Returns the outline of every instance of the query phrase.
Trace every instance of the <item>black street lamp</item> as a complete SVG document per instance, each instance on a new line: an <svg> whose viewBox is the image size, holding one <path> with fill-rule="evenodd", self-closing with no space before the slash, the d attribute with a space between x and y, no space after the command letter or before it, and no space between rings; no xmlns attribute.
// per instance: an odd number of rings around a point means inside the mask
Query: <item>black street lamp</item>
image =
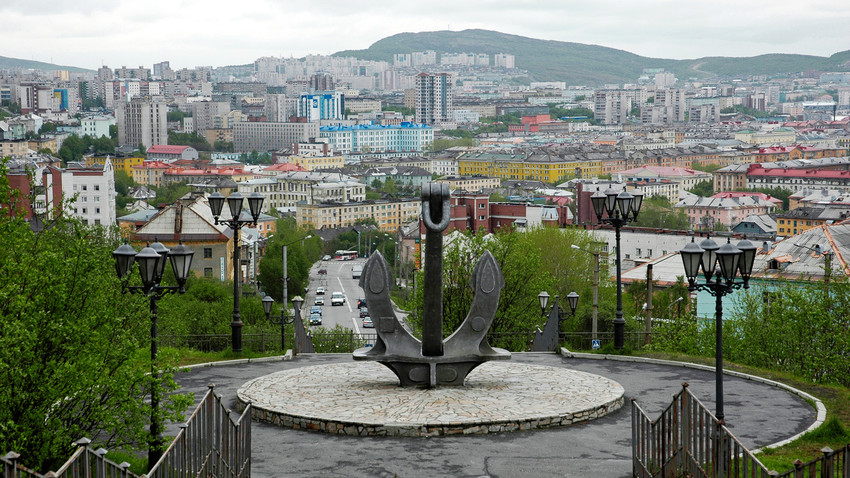
<svg viewBox="0 0 850 478"><path fill-rule="evenodd" d="M163 442L161 435L162 426L158 414L160 398L158 384L159 374L157 364L158 349L157 344L157 318L158 310L157 301L168 294L185 293L185 284L190 272L194 252L181 243L170 250L159 242L146 246L138 253L126 242L113 252L118 277L122 280L122 293L143 294L149 298L149 307L151 318L151 402L150 433L148 459L148 469L152 468L159 460L162 454ZM170 261L178 286L160 286L166 261ZM127 282L134 261L138 263L142 286L129 286Z"/></svg>
<svg viewBox="0 0 850 478"><path fill-rule="evenodd" d="M270 317L270 315L274 299L267 295L262 300L263 307L267 320L274 324L281 326L281 345L282 353L286 353L285 342L285 326L294 322L294 318L287 317L285 307L281 307L281 314L279 319L275 320Z"/></svg>
<svg viewBox="0 0 850 478"><path fill-rule="evenodd" d="M232 333L232 352L242 352L242 328L243 324L241 320L240 307L241 269L240 258L240 242L241 228L246 225L255 227L262 209L264 197L256 192L247 197L251 218L246 220L240 217L243 209L244 197L237 191L226 198L218 192L209 195L208 200L216 225L224 224L234 231L233 267L234 271L234 306L231 325ZM230 220L219 220L225 200L227 201L231 216Z"/></svg>
<svg viewBox="0 0 850 478"><path fill-rule="evenodd" d="M632 194L624 190L619 193L610 187L604 193L597 190L591 197L592 206L599 222L606 222L615 228L616 248L617 307L614 322L614 347L621 350L624 346L625 319L623 319L621 261L620 241L621 227L637 219L644 196L640 193ZM608 216L603 218L603 214Z"/></svg>
<svg viewBox="0 0 850 478"><path fill-rule="evenodd" d="M561 337L561 324L565 319L563 316L561 308L558 302L558 296L555 297L555 302L549 312L549 321L557 320L557 335L560 340ZM567 300L571 313L571 317L575 317L575 314L579 298L579 294L573 291L567 295ZM545 317L547 315L546 310L550 296L546 291L542 291L538 294L538 298L542 313Z"/></svg>
<svg viewBox="0 0 850 478"><path fill-rule="evenodd" d="M722 298L736 289L748 289L757 247L745 238L733 246L727 237L727 243L718 248L712 239L707 239L698 245L693 240L680 251L690 291L705 290L716 298L715 322L716 326L716 394L717 406L716 419L724 421L723 382L722 319ZM706 283L697 284L697 278L702 268ZM742 279L739 283L735 279L739 273ZM710 249L705 249L706 244Z"/></svg>

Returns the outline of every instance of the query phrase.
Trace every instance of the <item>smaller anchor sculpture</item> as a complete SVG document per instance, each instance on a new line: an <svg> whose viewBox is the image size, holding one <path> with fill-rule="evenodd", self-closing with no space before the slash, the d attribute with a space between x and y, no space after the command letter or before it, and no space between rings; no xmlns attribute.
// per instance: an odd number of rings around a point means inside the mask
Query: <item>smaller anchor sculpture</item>
<svg viewBox="0 0 850 478"><path fill-rule="evenodd" d="M484 253L475 267L470 282L475 294L470 311L459 328L444 341L442 337L442 254L443 232L449 224L450 214L448 185L443 183L428 183L422 187L422 218L426 228L425 257L424 270L422 340L416 339L398 320L390 299L392 279L388 265L379 252L374 253L366 263L360 280L378 337L374 346L357 349L353 355L353 359L377 361L391 369L404 387L435 387L439 385L459 386L464 384L466 376L476 367L488 360L510 360L510 352L490 346L486 337L495 316L501 291L504 287L504 279L497 262L489 251Z"/></svg>

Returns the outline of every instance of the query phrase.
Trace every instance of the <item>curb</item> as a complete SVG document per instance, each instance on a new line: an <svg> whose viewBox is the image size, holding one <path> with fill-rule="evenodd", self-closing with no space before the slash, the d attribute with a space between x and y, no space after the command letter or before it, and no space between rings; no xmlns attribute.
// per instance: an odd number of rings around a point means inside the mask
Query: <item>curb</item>
<svg viewBox="0 0 850 478"><path fill-rule="evenodd" d="M724 370L723 374L776 387L787 391L805 400L814 402L814 407L817 413L816 420L804 431L786 439L751 451L751 453L756 454L768 449L778 448L797 440L803 435L820 427L826 421L826 408L820 400L812 395L783 383L761 377L740 372ZM565 348L561 347L558 354L566 358L573 358L595 360L611 360L616 361L646 363L671 366L676 366L714 372L716 367L691 363L640 357L602 354L582 353L572 352Z"/></svg>
<svg viewBox="0 0 850 478"><path fill-rule="evenodd" d="M255 358L241 359L213 362L209 362L184 366L178 368L188 370L199 368L236 365L250 363L274 362L276 361L288 361L293 359L292 349L288 349L284 355L278 356Z"/></svg>

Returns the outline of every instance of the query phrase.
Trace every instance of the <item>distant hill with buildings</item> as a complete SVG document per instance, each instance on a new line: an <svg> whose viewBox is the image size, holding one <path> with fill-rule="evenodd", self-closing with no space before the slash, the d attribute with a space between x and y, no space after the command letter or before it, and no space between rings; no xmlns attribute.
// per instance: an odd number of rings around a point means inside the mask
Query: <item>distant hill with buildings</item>
<svg viewBox="0 0 850 478"><path fill-rule="evenodd" d="M94 71L88 69L69 66L58 65L44 62L5 57L0 55L0 69L14 69L21 68L47 71L58 70L65 70L73 72L79 72Z"/></svg>
<svg viewBox="0 0 850 478"><path fill-rule="evenodd" d="M829 57L787 54L771 54L752 57L710 57L688 60L676 60L645 57L621 50L602 46L568 42L541 40L486 30L472 29L460 31L443 31L397 34L378 41L365 50L349 50L337 52L333 56L353 56L361 59L393 62L393 54L420 51L483 53L489 54L506 53L514 55L517 68L527 70L532 79L539 81L565 81L569 84L601 85L607 83L635 82L644 69L659 68L674 72L680 79L722 76L765 75L791 72L818 71L850 71L850 50L837 53Z"/></svg>

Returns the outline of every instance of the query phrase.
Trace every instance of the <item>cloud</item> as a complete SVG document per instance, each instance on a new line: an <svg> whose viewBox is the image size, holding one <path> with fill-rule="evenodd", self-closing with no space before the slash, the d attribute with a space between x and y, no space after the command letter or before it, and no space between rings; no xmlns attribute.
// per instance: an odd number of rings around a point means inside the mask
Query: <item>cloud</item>
<svg viewBox="0 0 850 478"><path fill-rule="evenodd" d="M355 3L348 0L325 0L319 9L312 0L242 0L236 3L219 0L115 0L108 2L89 0L2 0L0 14L4 21L3 55L97 68L102 61L112 65L150 65L155 61L170 60L174 66L246 64L263 55L329 54L341 50L366 48L377 40L397 33L478 28L542 39L602 45L656 58L696 58L704 56L749 56L774 52L829 55L850 45L850 7L846 1L826 0L811 5L789 0L686 2L678 0L598 0L594 3L559 0L487 0L412 2L377 0Z"/></svg>

